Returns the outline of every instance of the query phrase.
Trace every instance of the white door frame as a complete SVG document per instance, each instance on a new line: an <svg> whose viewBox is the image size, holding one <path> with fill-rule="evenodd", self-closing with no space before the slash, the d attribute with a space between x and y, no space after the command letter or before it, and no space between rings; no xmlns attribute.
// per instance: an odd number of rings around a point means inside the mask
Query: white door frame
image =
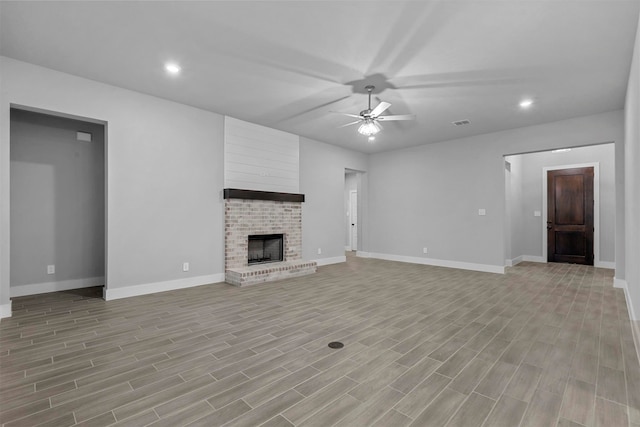
<svg viewBox="0 0 640 427"><path fill-rule="evenodd" d="M543 167L542 172L542 262L547 263L548 255L548 250L547 246L548 242L547 226L548 210L548 204L547 195L548 191L547 172L551 170L571 169L575 168L594 167L594 184L593 188L594 204L594 267L602 267L609 268L609 266L600 262L600 207L599 174L599 162L586 163Z"/></svg>
<svg viewBox="0 0 640 427"><path fill-rule="evenodd" d="M349 195L349 240L351 251L357 250L357 239L358 226L357 213L358 207L357 194L357 190L350 190ZM352 211L352 207L355 200L356 207L356 212L355 219ZM350 224L355 224L356 230L356 241L353 242L354 226Z"/></svg>

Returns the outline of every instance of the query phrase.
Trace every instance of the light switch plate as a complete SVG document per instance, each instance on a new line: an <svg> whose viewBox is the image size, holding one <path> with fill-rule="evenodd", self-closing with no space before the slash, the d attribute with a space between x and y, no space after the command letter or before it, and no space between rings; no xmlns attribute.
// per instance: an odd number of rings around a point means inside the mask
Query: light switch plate
<svg viewBox="0 0 640 427"><path fill-rule="evenodd" d="M486 209L479 209L478 211L478 215L481 216L485 216L486 214Z"/></svg>
<svg viewBox="0 0 640 427"><path fill-rule="evenodd" d="M534 216L536 217L540 217L541 215L541 211L534 211Z"/></svg>

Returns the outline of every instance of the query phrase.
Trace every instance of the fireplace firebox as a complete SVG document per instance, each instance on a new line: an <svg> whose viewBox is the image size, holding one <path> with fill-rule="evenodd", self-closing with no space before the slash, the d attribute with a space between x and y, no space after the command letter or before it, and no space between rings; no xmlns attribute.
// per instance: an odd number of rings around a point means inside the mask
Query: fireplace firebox
<svg viewBox="0 0 640 427"><path fill-rule="evenodd" d="M283 261L283 248L284 234L270 234L268 235L248 235L248 264L251 265Z"/></svg>

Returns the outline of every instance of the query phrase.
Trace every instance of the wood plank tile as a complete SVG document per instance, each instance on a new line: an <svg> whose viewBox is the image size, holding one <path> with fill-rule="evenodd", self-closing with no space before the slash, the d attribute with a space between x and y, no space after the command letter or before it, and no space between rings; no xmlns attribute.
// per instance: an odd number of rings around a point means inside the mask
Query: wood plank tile
<svg viewBox="0 0 640 427"><path fill-rule="evenodd" d="M624 411L630 425L640 424L640 369L631 333L624 293L612 288L613 275L607 270L575 265L522 263L501 275L349 257L346 263L322 267L317 274L243 289L218 284L107 302L97 298L101 291L62 292L13 299L14 316L0 322L0 419L8 412L13 424L69 423L104 424L116 421L116 425L163 425L193 423L207 425L249 419L259 425L327 425L365 420L370 425L441 425L466 419L464 409L489 399L497 400L485 424L516 419L523 402L530 400L521 422L522 427L534 425L617 423ZM276 397L265 390L292 398L296 403L275 413L277 401L260 415L255 412ZM383 391L401 398L391 407L364 409ZM327 342L343 338L347 346L340 350L328 349Z"/></svg>
<svg viewBox="0 0 640 427"><path fill-rule="evenodd" d="M336 426L352 427L366 427L370 426L379 418L394 406L404 395L404 394L390 388L385 387L374 396L370 398L367 402L361 404L353 410L337 423Z"/></svg>
<svg viewBox="0 0 640 427"><path fill-rule="evenodd" d="M238 373L219 381L211 381L211 383L199 388L194 388L178 395L172 399L164 403L158 405L154 407L154 411L161 417L165 417L186 407L195 402L205 400L232 388L249 381L247 377L240 373Z"/></svg>
<svg viewBox="0 0 640 427"><path fill-rule="evenodd" d="M506 394L517 399L527 402L529 402L535 390L539 380L542 370L541 368L523 363L517 370L504 392Z"/></svg>
<svg viewBox="0 0 640 427"><path fill-rule="evenodd" d="M486 426L499 427L507 427L518 426L527 408L527 402L512 398L504 394L498 401L489 415L486 421Z"/></svg>
<svg viewBox="0 0 640 427"><path fill-rule="evenodd" d="M477 352L463 347L459 350L438 368L437 372L448 377L453 378L477 355Z"/></svg>
<svg viewBox="0 0 640 427"><path fill-rule="evenodd" d="M420 414L410 425L412 427L418 427L432 425L444 426L457 410L467 396L446 387Z"/></svg>
<svg viewBox="0 0 640 427"><path fill-rule="evenodd" d="M562 406L560 413L560 417L588 426L592 425L594 417L595 399L595 386L576 379L570 379L567 384L566 390L564 394Z"/></svg>
<svg viewBox="0 0 640 427"><path fill-rule="evenodd" d="M393 363L377 372L348 392L349 394L362 402L366 402L370 398L376 394L377 392L395 381L407 371L407 368L396 363Z"/></svg>
<svg viewBox="0 0 640 427"><path fill-rule="evenodd" d="M625 379L624 372L606 367L607 366L600 365L598 371L596 394L601 397L625 405L627 404L627 399Z"/></svg>
<svg viewBox="0 0 640 427"><path fill-rule="evenodd" d="M347 394L329 404L315 414L298 425L301 427L323 427L329 425L335 425L338 421L342 419L350 412L354 410L361 404L358 400L352 397Z"/></svg>
<svg viewBox="0 0 640 427"><path fill-rule="evenodd" d="M389 385L390 387L405 394L410 392L413 388L421 382L440 366L441 366L440 362L426 357L417 364L408 370Z"/></svg>
<svg viewBox="0 0 640 427"><path fill-rule="evenodd" d="M291 389L319 373L318 369L309 366L296 372L274 381L257 390L243 396L243 400L254 408L269 400L274 396L279 395L287 390Z"/></svg>
<svg viewBox="0 0 640 427"><path fill-rule="evenodd" d="M446 425L448 427L469 427L480 426L482 425L496 403L495 401L477 393L472 393L460 407L459 409Z"/></svg>
<svg viewBox="0 0 640 427"><path fill-rule="evenodd" d="M395 407L397 411L412 418L416 418L435 397L443 390L444 390L451 381L451 379L436 373L434 373L419 384L400 401Z"/></svg>
<svg viewBox="0 0 640 427"><path fill-rule="evenodd" d="M475 390L477 392L493 399L497 400L510 382L512 377L518 369L518 366L509 363L497 361L478 385Z"/></svg>
<svg viewBox="0 0 640 427"><path fill-rule="evenodd" d="M596 399L595 420L595 427L625 426L629 424L626 407L623 405L597 397Z"/></svg>
<svg viewBox="0 0 640 427"><path fill-rule="evenodd" d="M449 386L451 388L463 394L467 395L471 393L492 366L492 363L476 358L474 358L456 377Z"/></svg>
<svg viewBox="0 0 640 427"><path fill-rule="evenodd" d="M241 416L247 412L251 411L251 407L242 400L239 399L217 410L188 424L189 427L208 427L218 425L222 425Z"/></svg>
<svg viewBox="0 0 640 427"><path fill-rule="evenodd" d="M326 387L311 396L304 399L300 402L287 410L283 414L287 419L297 424L311 416L316 412L342 396L350 390L357 386L358 383L346 377L342 377Z"/></svg>

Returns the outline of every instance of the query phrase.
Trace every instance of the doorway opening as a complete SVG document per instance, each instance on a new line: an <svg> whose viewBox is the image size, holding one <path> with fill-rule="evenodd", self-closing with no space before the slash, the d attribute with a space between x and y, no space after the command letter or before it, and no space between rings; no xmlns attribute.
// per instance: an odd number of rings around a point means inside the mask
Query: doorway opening
<svg viewBox="0 0 640 427"><path fill-rule="evenodd" d="M14 297L84 288L106 286L106 164L105 157L106 124L34 109L12 106L10 114L10 296Z"/></svg>
<svg viewBox="0 0 640 427"><path fill-rule="evenodd" d="M360 222L361 215L359 207L360 194L359 190L362 173L357 171L346 169L345 172L344 199L344 210L346 214L345 219L345 251L350 252L354 252L358 251L360 247L358 243L360 239Z"/></svg>
<svg viewBox="0 0 640 427"><path fill-rule="evenodd" d="M614 269L615 265L616 178L615 165L615 143L604 143L581 147L573 147L569 150L561 150L525 153L505 156L505 266L511 266L523 261L538 262L580 262L580 257L596 267ZM548 172L576 168L593 168L593 191L592 204L593 210L592 243L573 239L576 235L572 233L589 225L556 224L553 218L549 219ZM549 250L549 238L549 225L554 229L559 225L560 243L574 247L567 249ZM570 203L566 192L560 196L561 203ZM576 258L571 255L572 251L584 253ZM568 216L581 216L582 212L571 212ZM555 254L552 261L548 258L550 251ZM553 224L546 224L550 220Z"/></svg>

